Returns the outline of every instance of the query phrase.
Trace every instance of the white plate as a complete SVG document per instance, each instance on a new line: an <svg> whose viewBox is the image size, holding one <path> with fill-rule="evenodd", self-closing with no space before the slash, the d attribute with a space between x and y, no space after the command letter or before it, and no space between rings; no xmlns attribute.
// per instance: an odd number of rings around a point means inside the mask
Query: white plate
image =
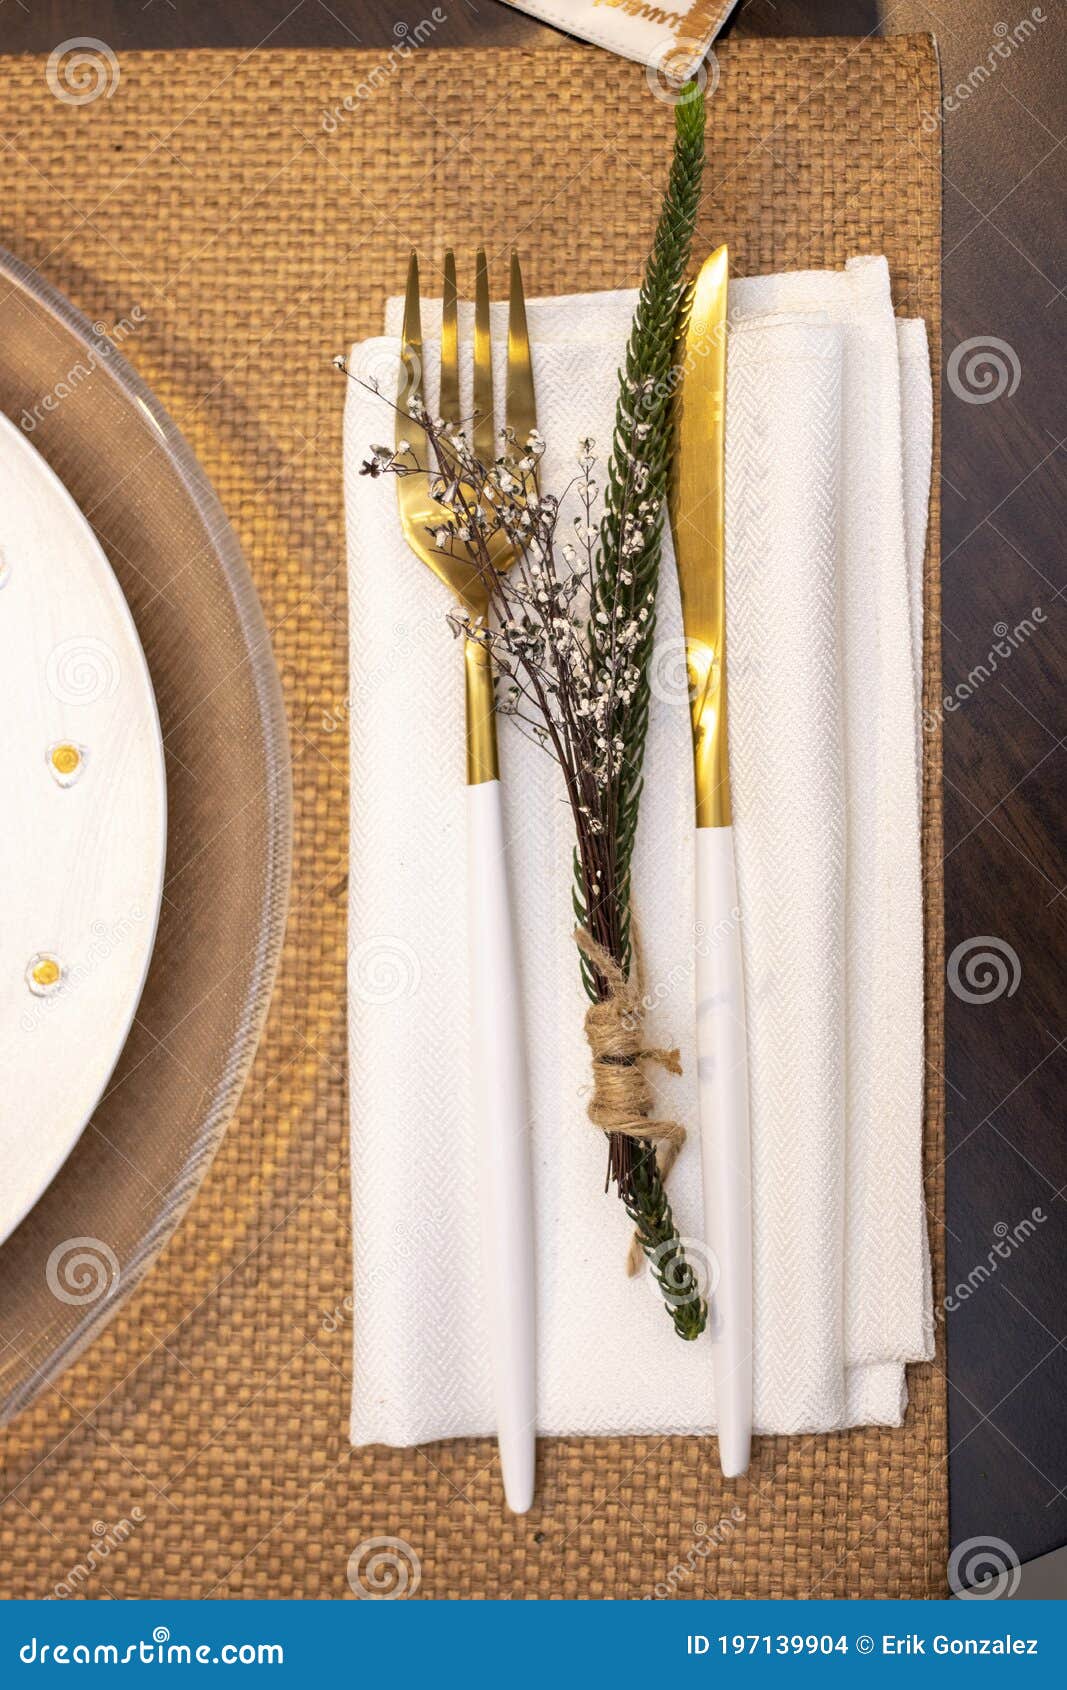
<svg viewBox="0 0 1067 1690"><path fill-rule="evenodd" d="M133 619L107 559L78 507L23 433L0 415L0 1077L0 1243L42 1195L90 1119L127 1038L151 957L162 893L166 837L166 788L163 749L154 694ZM58 983L47 985L51 960L62 970Z"/></svg>

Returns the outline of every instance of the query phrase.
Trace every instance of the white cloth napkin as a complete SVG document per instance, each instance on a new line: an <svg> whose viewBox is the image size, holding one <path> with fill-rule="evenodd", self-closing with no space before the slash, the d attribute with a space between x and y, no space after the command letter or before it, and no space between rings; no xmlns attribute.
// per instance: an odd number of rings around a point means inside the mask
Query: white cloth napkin
<svg viewBox="0 0 1067 1690"><path fill-rule="evenodd" d="M894 321L885 260L863 257L845 268L731 282L727 423L727 528L731 765L748 999L753 1141L756 1430L786 1434L901 1421L906 1401L904 1362L932 1354L929 1266L921 1177L923 1001L917 738L922 573L931 452L931 389L924 324ZM444 624L448 595L401 540L393 481L358 475L369 444L392 437L393 414L382 400L350 382L344 426L351 621L350 1093L355 1275L352 1441L403 1444L492 1432L489 1338L483 1326L474 1155L469 1132L461 655ZM571 833L553 764L503 721L501 749L528 1042L537 1217L539 1430L547 1434L705 1433L716 1426L709 1344L679 1341L649 1279L624 1276L628 1226L615 1196L602 1193L606 1143L585 1117L590 1067L569 914ZM645 792L635 867L636 908L645 952L649 1042L681 1046L684 1075L651 1074L664 1108L691 1131L669 1183L677 1222L699 1255L702 1221L694 1066L693 799L679 601L670 542L663 559ZM547 487L566 484L580 435L592 433L607 456L619 363L636 295L607 293L531 302L529 313ZM386 336L352 348L352 371L395 390L401 304L390 301ZM432 309L424 317L428 398L439 379Z"/></svg>
<svg viewBox="0 0 1067 1690"><path fill-rule="evenodd" d="M694 72L734 8L737 0L657 0L653 5L644 0L504 0L508 4L562 30L656 69L666 66L675 82Z"/></svg>

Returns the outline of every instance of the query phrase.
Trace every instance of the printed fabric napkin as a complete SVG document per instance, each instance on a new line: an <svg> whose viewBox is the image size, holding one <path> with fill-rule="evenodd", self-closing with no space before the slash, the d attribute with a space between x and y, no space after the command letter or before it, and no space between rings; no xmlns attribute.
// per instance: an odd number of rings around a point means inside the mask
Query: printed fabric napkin
<svg viewBox="0 0 1067 1690"><path fill-rule="evenodd" d="M560 29L594 43L624 57L641 62L657 75L666 94L670 81L681 82L694 73L735 6L737 0L505 0L510 5Z"/></svg>
<svg viewBox="0 0 1067 1690"><path fill-rule="evenodd" d="M921 1173L923 978L918 734L923 556L931 461L931 383L924 323L895 321L885 260L857 257L845 268L731 282L726 453L731 764L748 1016L752 1108L756 1430L790 1434L902 1421L906 1363L932 1354L931 1291ZM492 1432L490 1337L483 1320L468 1064L462 660L445 622L449 596L401 539L393 480L358 474L369 445L392 438L393 413L383 399L350 381L344 425L351 624L350 1112L354 1245L353 1443L405 1444ZM710 1345L679 1341L648 1275L626 1278L627 1223L615 1196L603 1194L606 1142L585 1116L590 1063L570 913L571 831L554 764L505 719L501 755L529 1061L538 1251L538 1429L545 1434L707 1433L716 1427ZM651 1073L663 1110L691 1131L669 1183L676 1217L697 1258L703 1230L694 1064L694 900L692 771L679 599L669 540L662 564L645 789L634 874L651 1044L680 1046L684 1074ZM607 293L530 302L539 423L548 443L542 485L561 490L572 477L578 438L592 434L607 457L620 362L636 295ZM401 303L389 302L385 335L352 348L352 373L395 392ZM433 308L425 314L427 398L433 403L439 370ZM502 401L504 307L493 308Z"/></svg>

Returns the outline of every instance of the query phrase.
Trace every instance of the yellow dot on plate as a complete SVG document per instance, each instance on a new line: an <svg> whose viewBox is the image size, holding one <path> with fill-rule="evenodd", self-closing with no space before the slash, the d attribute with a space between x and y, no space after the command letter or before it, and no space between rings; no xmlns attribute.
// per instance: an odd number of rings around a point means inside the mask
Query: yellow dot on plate
<svg viewBox="0 0 1067 1690"><path fill-rule="evenodd" d="M36 953L29 961L26 972L26 981L29 988L36 996L49 995L60 986L63 976L63 967L56 957L48 953Z"/></svg>
<svg viewBox="0 0 1067 1690"><path fill-rule="evenodd" d="M61 741L53 744L48 749L47 758L50 770L57 782L63 786L69 786L81 776L87 753L84 748L71 742Z"/></svg>

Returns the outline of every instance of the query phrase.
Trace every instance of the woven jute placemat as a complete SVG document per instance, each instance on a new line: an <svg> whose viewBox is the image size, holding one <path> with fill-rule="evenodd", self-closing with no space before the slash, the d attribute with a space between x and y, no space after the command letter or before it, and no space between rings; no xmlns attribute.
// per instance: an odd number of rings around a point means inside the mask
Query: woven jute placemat
<svg viewBox="0 0 1067 1690"><path fill-rule="evenodd" d="M345 1068L347 719L345 569L340 465L343 388L329 355L380 328L384 296L401 285L409 246L520 245L532 292L636 285L666 172L673 114L634 65L568 46L540 52L197 52L123 55L117 85L85 105L55 97L42 59L1 61L7 143L0 153L0 238L98 320L143 319L123 348L180 424L215 484L256 576L287 694L295 765L296 839L292 912L279 986L252 1079L217 1160L179 1232L148 1279L92 1348L2 1436L4 1487L0 1547L7 1596L347 1596L350 1554L373 1538L400 1539L408 1592L424 1597L897 1596L941 1594L947 1550L945 1389L940 1365L913 1368L904 1429L759 1441L748 1480L725 1488L710 1439L559 1440L542 1445L536 1509L520 1521L505 1515L492 1447L484 1441L355 1453L345 1441L350 1385L350 1270ZM727 238L737 274L844 263L852 253L886 252L900 311L926 316L939 359L939 163L937 55L929 38L735 43L719 50L700 250ZM940 1287L942 982L940 744L926 737L928 1168L937 1283ZM937 476L927 561L926 702L938 692ZM403 1251L391 1295L404 1319Z"/></svg>

